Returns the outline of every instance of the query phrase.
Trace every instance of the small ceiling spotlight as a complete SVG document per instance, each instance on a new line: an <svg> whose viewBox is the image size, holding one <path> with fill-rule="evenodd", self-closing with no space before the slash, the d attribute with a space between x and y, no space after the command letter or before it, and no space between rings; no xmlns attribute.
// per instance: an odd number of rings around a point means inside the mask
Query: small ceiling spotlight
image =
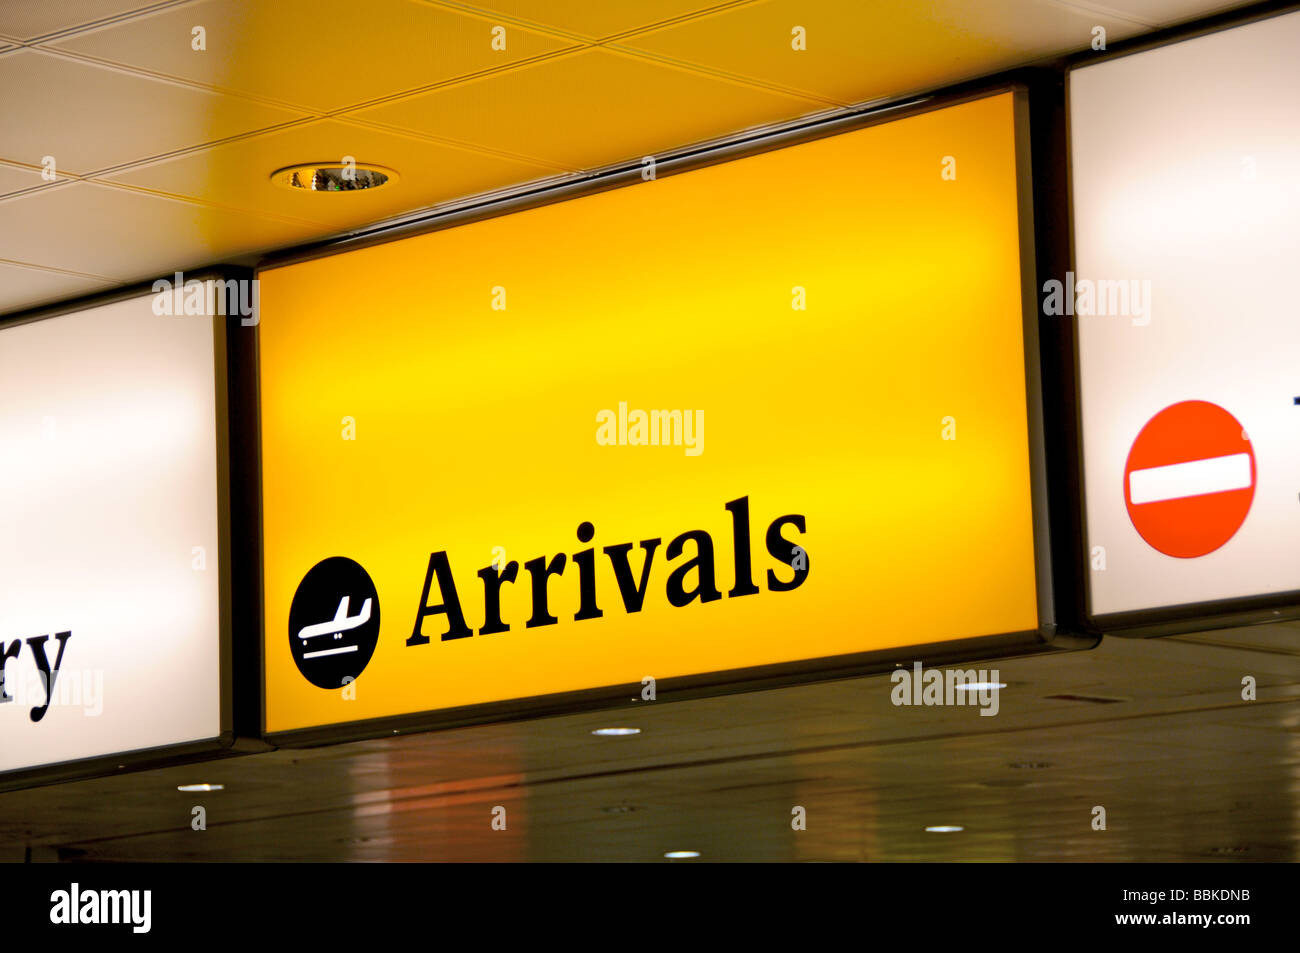
<svg viewBox="0 0 1300 953"><path fill-rule="evenodd" d="M352 192L373 189L398 180L397 172L378 166L353 163L334 162L297 165L280 169L272 174L271 181L277 185L289 189L316 192Z"/></svg>
<svg viewBox="0 0 1300 953"><path fill-rule="evenodd" d="M629 727L609 727L592 730L591 734L604 737L615 737L636 735L641 733L641 729Z"/></svg>
<svg viewBox="0 0 1300 953"><path fill-rule="evenodd" d="M663 856L667 859L673 860L682 859L690 859L697 858L701 856L700 852L688 850L667 851Z"/></svg>
<svg viewBox="0 0 1300 953"><path fill-rule="evenodd" d="M224 785L220 784L199 783L195 784L178 785L177 790L185 793L199 792L208 792L224 790Z"/></svg>
<svg viewBox="0 0 1300 953"><path fill-rule="evenodd" d="M952 833L964 831L964 827L952 825L936 825L926 827L924 831L935 833Z"/></svg>

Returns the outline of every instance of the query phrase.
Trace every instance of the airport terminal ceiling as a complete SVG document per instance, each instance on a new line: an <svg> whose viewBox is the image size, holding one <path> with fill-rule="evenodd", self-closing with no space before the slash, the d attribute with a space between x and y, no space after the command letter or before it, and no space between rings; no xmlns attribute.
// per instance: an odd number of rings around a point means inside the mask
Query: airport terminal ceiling
<svg viewBox="0 0 1300 953"><path fill-rule="evenodd" d="M481 2L368 1L363 29L351 0L181 0L147 3L112 0L60 3L3 0L0 11L0 295L0 314L187 270L338 236L378 222L544 181L577 180L601 168L814 115L834 115L866 103L892 101L1091 47L1101 29L1110 44L1239 5L1219 0L1017 0L859 3L852 0L627 0L599 4L573 0L501 0ZM339 162L346 156L395 170L400 178L380 189L320 199L275 186L271 173L300 163Z"/></svg>

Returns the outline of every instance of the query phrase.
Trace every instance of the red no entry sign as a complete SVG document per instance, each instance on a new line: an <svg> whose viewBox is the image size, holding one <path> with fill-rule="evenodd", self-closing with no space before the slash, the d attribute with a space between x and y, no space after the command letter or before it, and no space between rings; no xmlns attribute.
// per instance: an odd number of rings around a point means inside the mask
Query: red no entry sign
<svg viewBox="0 0 1300 953"><path fill-rule="evenodd" d="M1190 558L1206 555L1224 545L1242 525L1253 501L1256 473L1253 449L1241 423L1222 407L1206 401L1184 401L1162 409L1140 430L1127 459L1124 477L1125 500L1131 521L1146 543L1168 556Z"/></svg>

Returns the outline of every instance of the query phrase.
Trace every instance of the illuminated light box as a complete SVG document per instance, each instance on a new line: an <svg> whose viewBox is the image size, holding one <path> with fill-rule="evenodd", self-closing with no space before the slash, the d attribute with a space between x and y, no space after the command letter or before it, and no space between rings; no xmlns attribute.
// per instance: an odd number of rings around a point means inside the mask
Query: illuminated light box
<svg viewBox="0 0 1300 953"><path fill-rule="evenodd" d="M684 685L718 686L780 673L803 677L915 655L915 646L934 642L1042 644L1034 479L1037 442L1027 396L1025 311L1035 305L1022 276L1023 209L1018 198L1017 93L1006 92L631 185L410 237L262 269L259 336L263 495L265 727L275 737L363 722L363 726L465 722L582 704L593 692L622 703Z"/></svg>
<svg viewBox="0 0 1300 953"><path fill-rule="evenodd" d="M1263 600L1300 602L1300 337L1291 280L1300 251L1300 194L1295 173L1300 164L1300 13L1272 18L1073 69L1069 76L1075 319L1077 332L1089 615L1109 625L1158 619L1153 610L1203 614Z"/></svg>
<svg viewBox="0 0 1300 953"><path fill-rule="evenodd" d="M96 760L110 758L107 771L135 756L157 758L173 749L195 751L228 743L222 594L225 563L220 496L225 367L222 320L211 315L212 283L195 281L199 305L169 315L171 296L145 291L59 312L40 312L0 322L0 643L4 674L0 724L0 785L49 770L55 774L93 773Z"/></svg>

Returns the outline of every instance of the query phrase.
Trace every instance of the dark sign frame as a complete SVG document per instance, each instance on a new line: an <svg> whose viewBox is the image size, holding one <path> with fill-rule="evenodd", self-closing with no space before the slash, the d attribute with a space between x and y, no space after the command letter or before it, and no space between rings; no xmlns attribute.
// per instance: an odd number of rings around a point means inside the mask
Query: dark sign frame
<svg viewBox="0 0 1300 953"><path fill-rule="evenodd" d="M1068 340L1061 343L1062 369L1071 381L1069 420L1063 422L1069 431L1069 445L1062 448L1067 457L1070 479L1061 481L1060 492L1069 493L1072 551L1063 555L1063 565L1070 565L1074 588L1069 598L1076 607L1077 625L1083 632L1145 638L1230 627L1300 619L1300 589L1272 593L1105 614L1093 614L1090 595L1090 562L1087 547L1082 421L1082 379L1079 364L1079 324L1078 315L1052 319L1068 326ZM1075 271L1073 171L1070 143L1069 83L1072 72L1097 64L1300 11L1300 3L1266 3L1219 15L1115 44L1103 51L1079 53L1067 58L1064 73L1065 144L1064 159L1067 180L1068 256L1063 270Z"/></svg>
<svg viewBox="0 0 1300 953"><path fill-rule="evenodd" d="M928 95L832 118L791 123L765 133L706 147L681 150L656 159L656 177L664 177L1004 93L1013 95L1020 247L1021 299L1032 517L1039 628L898 648L661 679L656 687L661 701L680 700L890 672L903 661L938 666L1044 652L1088 648L1098 644L1096 637L1072 635L1057 627L1056 587L1048 526L1048 500L1038 314L1033 163L1030 136L1031 83L1038 83L1040 74L1020 70L1016 74L969 83L942 94ZM640 697L641 683L631 683L278 732L265 732L265 669L260 666L261 709L258 722L267 743L292 747L342 742L405 733L625 707ZM447 213L337 241L323 242L266 257L256 268L261 271L440 230L641 182L640 162L597 172L578 182L546 185L505 198L474 203ZM257 578L262 581L261 527L258 531ZM263 620L260 612L256 623L260 653Z"/></svg>
<svg viewBox="0 0 1300 953"><path fill-rule="evenodd" d="M234 577L234 528L247 522L247 497L231 479L232 461L242 457L231 441L231 379L230 340L241 328L237 317L212 316L216 418L215 425L217 466L219 627L220 733L215 737L177 744L122 752L0 772L0 792L61 782L113 775L138 770L205 760L233 751L235 736L234 670L232 663L234 613L231 608L239 603ZM155 294L152 280L0 317L0 347L5 329ZM183 274L185 280L251 280L251 273L245 269L210 268ZM173 281L174 274L157 280Z"/></svg>

